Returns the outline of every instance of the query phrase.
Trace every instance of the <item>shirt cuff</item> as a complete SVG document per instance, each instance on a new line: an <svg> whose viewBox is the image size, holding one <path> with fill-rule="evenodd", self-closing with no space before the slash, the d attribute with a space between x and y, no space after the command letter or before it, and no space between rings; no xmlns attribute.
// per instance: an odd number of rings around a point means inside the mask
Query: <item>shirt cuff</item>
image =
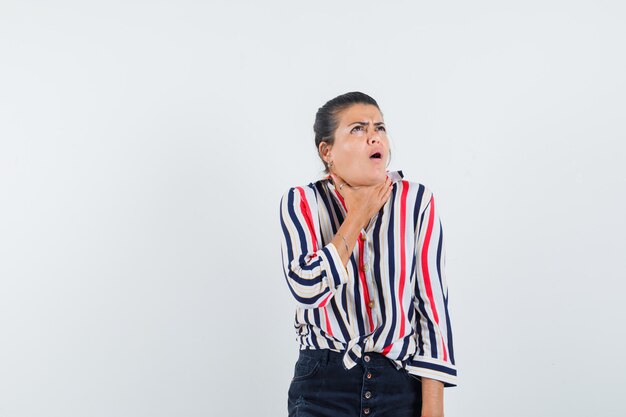
<svg viewBox="0 0 626 417"><path fill-rule="evenodd" d="M333 293L337 286L347 283L349 275L334 244L332 242L322 248L320 256L322 257L326 272L327 282Z"/></svg>
<svg viewBox="0 0 626 417"><path fill-rule="evenodd" d="M407 362L406 369L409 373L417 376L424 377L440 381L444 383L444 387L452 387L457 386L457 371L455 366L447 362L432 358L415 356L415 357Z"/></svg>

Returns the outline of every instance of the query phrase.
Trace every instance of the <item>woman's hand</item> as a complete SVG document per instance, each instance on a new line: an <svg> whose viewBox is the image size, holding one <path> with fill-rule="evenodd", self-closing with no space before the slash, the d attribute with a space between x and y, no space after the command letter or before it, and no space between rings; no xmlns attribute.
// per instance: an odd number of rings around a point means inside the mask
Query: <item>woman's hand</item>
<svg viewBox="0 0 626 417"><path fill-rule="evenodd" d="M388 175L382 183L369 186L365 186L353 187L348 184L340 177L331 173L334 186L344 199L349 216L353 216L358 220L362 227L365 227L370 220L380 209L386 202L390 196L393 183Z"/></svg>

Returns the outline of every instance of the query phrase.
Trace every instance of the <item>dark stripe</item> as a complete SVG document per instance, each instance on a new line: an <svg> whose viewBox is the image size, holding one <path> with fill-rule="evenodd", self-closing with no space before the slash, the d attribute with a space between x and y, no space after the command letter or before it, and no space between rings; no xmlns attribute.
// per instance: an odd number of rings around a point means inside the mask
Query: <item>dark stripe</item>
<svg viewBox="0 0 626 417"><path fill-rule="evenodd" d="M344 220L344 216L342 211L343 209L340 205L341 203L337 201L337 196L335 195L331 195L333 196L328 197L331 203L333 208L333 211L336 215L337 219L337 223L336 225L338 229L341 224L342 224ZM327 193L330 194L334 194L334 191L330 190L330 188L326 187Z"/></svg>
<svg viewBox="0 0 626 417"><path fill-rule="evenodd" d="M455 365L451 325L448 310L448 296L443 290L443 286L441 270L441 265L443 245L443 231L441 221L439 221L440 230L438 246L437 255L437 269L439 276L440 287L441 287L444 303L445 308L444 308L447 331L447 344L450 362Z"/></svg>
<svg viewBox="0 0 626 417"><path fill-rule="evenodd" d="M442 227L440 221L438 226L440 226L438 242L437 246L436 267L443 299L447 306L447 297L443 290L443 286L441 270L441 260L443 240L442 236Z"/></svg>
<svg viewBox="0 0 626 417"><path fill-rule="evenodd" d="M342 320L341 315L338 309L336 304L335 297L331 298L331 299L329 304L333 314L336 319L340 329L342 335L343 341L344 339L347 343L350 339L350 338L348 330L345 325L344 321Z"/></svg>
<svg viewBox="0 0 626 417"><path fill-rule="evenodd" d="M334 210L331 210L331 204L329 200L328 189L322 186L322 182L315 182L315 189L317 190L317 194L321 200L325 209L328 213L330 218L332 219L331 224L331 229L334 235L338 229L337 224L338 220ZM331 241L330 237L328 240Z"/></svg>
<svg viewBox="0 0 626 417"><path fill-rule="evenodd" d="M438 357L438 349L437 344L436 335L433 322L428 315L426 316L429 330L429 336L431 348L431 357L436 358ZM425 212L428 208L430 204L433 200L432 195L426 207ZM429 242L428 252L430 252L433 246L431 242ZM432 305L430 310L436 309L436 305ZM432 216L434 214L434 210L430 210ZM428 265L428 270L430 274L430 265ZM428 234L428 229L424 232ZM432 302L435 303L434 297ZM432 281L431 283L431 289L432 287ZM430 224L430 218L429 221ZM420 253L421 256L421 250Z"/></svg>
<svg viewBox="0 0 626 417"><path fill-rule="evenodd" d="M397 320L396 301L397 300L394 287L395 275L395 250L393 230L394 228L394 211L396 195L397 195L400 182L396 182L392 189L390 210L389 221L387 227L388 257L389 273L389 285L391 293L389 297L391 301L392 312L392 316L390 320L391 325L385 339L384 346L389 346L392 342Z"/></svg>
<svg viewBox="0 0 626 417"><path fill-rule="evenodd" d="M304 260L307 253L306 240L303 229L300 225L294 210L294 189L292 188L288 194L287 208L292 222L298 233L301 245L301 254L299 258L299 265L305 270L311 270L319 265L321 259L316 259L307 266ZM281 224L287 248L288 270L288 278L292 279L299 284L311 286L320 284L323 277L323 274L311 279L301 278L291 270L290 266L295 257L293 248L291 242L291 236L283 217L283 211L281 208L280 215ZM281 207L282 205L282 198L281 200Z"/></svg>
<svg viewBox="0 0 626 417"><path fill-rule="evenodd" d="M295 227L298 234L299 239L301 248L300 253L307 254L306 239L306 235L302 226L301 225L294 208L294 200L295 190L296 189L292 188L289 193L288 200L288 210L291 220Z"/></svg>
<svg viewBox="0 0 626 417"><path fill-rule="evenodd" d="M290 267L288 273L289 278L301 285L312 286L317 285L321 283L323 278L326 274L324 269L319 270L321 271L319 275L312 278L303 278L296 274ZM306 255L300 255L298 265L304 270L311 270L320 266L322 261L319 258L317 259L307 266L305 260ZM291 258L288 263L291 265Z"/></svg>
<svg viewBox="0 0 626 417"><path fill-rule="evenodd" d="M410 342L411 338L413 337L414 331L411 327L411 331L408 334L403 337L402 347L399 354L398 353L398 358L404 358L406 355ZM411 310L413 309L412 307Z"/></svg>
<svg viewBox="0 0 626 417"><path fill-rule="evenodd" d="M313 330L311 327L315 326L318 328L320 328L319 324L316 324L314 319L310 318L312 317L314 311L318 311L319 310L307 309L304 312L304 317L305 321L309 326L309 330L310 340L313 345L317 349L321 348L320 347L319 343L317 341L316 336Z"/></svg>
<svg viewBox="0 0 626 417"><path fill-rule="evenodd" d="M358 267L354 258L351 254L350 261L350 265L352 269L352 276L356 278L352 282L352 287L354 294L355 313L357 317L357 325L359 334L365 334L365 319L361 305L361 298L358 279Z"/></svg>
<svg viewBox="0 0 626 417"><path fill-rule="evenodd" d="M334 284L335 287L341 285L340 276L332 257L330 251L327 247L323 247L325 248L322 248L322 252L326 255L327 259L327 262L330 268L332 277Z"/></svg>
<svg viewBox="0 0 626 417"><path fill-rule="evenodd" d="M341 307L345 314L347 322L347 326L349 327L351 326L350 321L350 315L348 309L347 290L348 289L344 287L341 292Z"/></svg>
<svg viewBox="0 0 626 417"><path fill-rule="evenodd" d="M447 344L450 362L454 365L455 365L454 353L453 344L453 337L452 333L450 320L447 308L447 300L446 303L446 314L445 314L447 330Z"/></svg>
<svg viewBox="0 0 626 417"><path fill-rule="evenodd" d="M323 334L324 333L322 329L320 314L320 310L318 309L310 309L311 313L312 311L313 318L313 322L321 334Z"/></svg>
<svg viewBox="0 0 626 417"><path fill-rule="evenodd" d="M291 243L290 235L285 223L283 215L283 201L284 197L282 197L280 205L280 221L287 248L287 258L290 262L294 258L293 251ZM288 203L291 198L291 190L288 195Z"/></svg>
<svg viewBox="0 0 626 417"><path fill-rule="evenodd" d="M428 362L416 360L409 361L409 365L424 368L433 370L445 373L456 376L458 372L454 369L442 365L434 364Z"/></svg>
<svg viewBox="0 0 626 417"><path fill-rule="evenodd" d="M382 291L382 280L381 265L382 261L380 243L380 229L382 224L384 213L384 206L383 206L375 223L372 236L373 236L373 260L374 264L373 273L376 286L380 289L378 292L379 296L376 302L378 303L381 316L381 324L374 335L377 340L386 322L386 317L385 298Z"/></svg>
<svg viewBox="0 0 626 417"><path fill-rule="evenodd" d="M408 320L412 324L413 316L416 312L415 299L419 299L417 295L418 293L418 287L417 285L418 279L416 275L417 253L417 237L414 241L414 246L412 254L410 277L413 281L413 297L411 307L408 314ZM424 188L420 183L418 190L416 200L413 205L414 209L413 218L414 221L413 230L416 230L416 224ZM423 354L423 340L421 332L421 328L418 315L415 320L416 324L415 329L415 333L417 337L417 351Z"/></svg>
<svg viewBox="0 0 626 417"><path fill-rule="evenodd" d="M421 296L422 292L419 286L419 277L416 277L415 286L415 293L418 300L418 308L422 316L426 321L428 329L430 343L431 345L431 357L437 357L437 347L433 323L426 311L424 301ZM420 355L424 355L424 344L421 333L421 324L418 320L417 326L419 330L418 333L418 350ZM420 239L419 236L422 230L425 214L432 200L430 198L428 205L427 203L421 215L417 241L418 243ZM416 251L417 256L420 256L422 248L418 247Z"/></svg>
<svg viewBox="0 0 626 417"><path fill-rule="evenodd" d="M297 294L289 284L288 286L292 294L296 301L304 305L315 305L320 299L321 298L327 295L330 291L328 287L322 292L312 297L303 297ZM287 280L288 284L290 283Z"/></svg>
<svg viewBox="0 0 626 417"><path fill-rule="evenodd" d="M420 233L421 235L422 224L423 226L425 214L430 204L431 199L429 201L426 205L422 213L419 223L419 229L417 233L419 237Z"/></svg>
<svg viewBox="0 0 626 417"><path fill-rule="evenodd" d="M316 303L320 298L327 294L330 290L328 287L321 293L315 296L307 298L306 297L302 297L296 293L292 286L290 282L287 274L285 274L285 278L289 289L292 294L296 300L300 303L307 305L312 305ZM281 246L281 257L283 252Z"/></svg>
<svg viewBox="0 0 626 417"><path fill-rule="evenodd" d="M413 229L416 231L416 237L418 232L417 230L419 211L420 213L421 203L422 201L425 188L422 184L419 184L419 185L416 197L415 203L413 206L414 209L413 214Z"/></svg>
<svg viewBox="0 0 626 417"><path fill-rule="evenodd" d="M433 324L428 315L425 309L424 299L421 296L421 292L419 288L419 278L416 278L416 291L415 293L418 300L418 308L420 312L421 317L425 320L427 324L430 341L435 353L431 356L436 357L437 348L435 339L434 334L434 328ZM424 347L423 335L421 333L421 320L417 320L418 336L418 347L420 356L425 354ZM430 350L433 352L433 349Z"/></svg>

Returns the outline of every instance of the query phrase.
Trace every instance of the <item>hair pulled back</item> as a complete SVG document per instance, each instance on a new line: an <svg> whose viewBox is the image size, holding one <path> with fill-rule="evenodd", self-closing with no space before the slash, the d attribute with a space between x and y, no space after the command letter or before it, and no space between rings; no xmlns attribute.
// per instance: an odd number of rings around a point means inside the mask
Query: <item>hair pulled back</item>
<svg viewBox="0 0 626 417"><path fill-rule="evenodd" d="M334 135L339 123L339 113L355 104L363 104L374 105L380 110L377 101L365 93L359 92L348 92L332 99L327 102L321 107L317 111L313 127L315 135L315 145L319 152L319 147L320 143L325 142L329 145L334 145ZM328 173L328 166L319 154L325 166L325 172Z"/></svg>

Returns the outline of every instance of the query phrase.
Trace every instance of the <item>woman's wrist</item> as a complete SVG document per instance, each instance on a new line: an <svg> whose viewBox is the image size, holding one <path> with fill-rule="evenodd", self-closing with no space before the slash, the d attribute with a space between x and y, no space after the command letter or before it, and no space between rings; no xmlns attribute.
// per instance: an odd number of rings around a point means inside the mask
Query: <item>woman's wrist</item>
<svg viewBox="0 0 626 417"><path fill-rule="evenodd" d="M351 255L361 232L362 226L362 219L357 216L359 215L348 213L335 235L333 242L338 250L344 265L348 264Z"/></svg>
<svg viewBox="0 0 626 417"><path fill-rule="evenodd" d="M346 218L344 222L349 222L353 223L358 230L359 235L361 230L362 229L366 226L369 221L369 220L364 214L354 211L356 212L348 212L346 216Z"/></svg>

